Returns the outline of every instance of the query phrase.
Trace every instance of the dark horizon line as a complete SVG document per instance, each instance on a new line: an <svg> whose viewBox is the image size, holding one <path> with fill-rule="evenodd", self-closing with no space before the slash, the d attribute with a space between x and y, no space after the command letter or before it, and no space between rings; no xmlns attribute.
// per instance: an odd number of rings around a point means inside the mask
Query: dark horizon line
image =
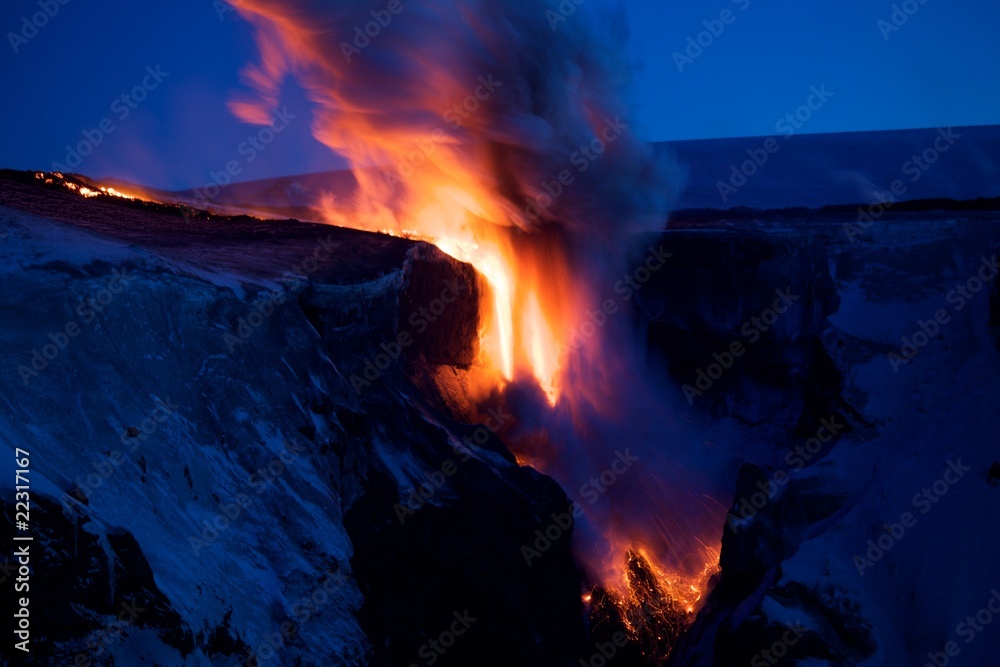
<svg viewBox="0 0 1000 667"><path fill-rule="evenodd" d="M1000 122L994 124L982 125L964 125L898 128L874 130L858 130L823 132L797 132L792 136L805 137L814 137L834 135L879 134L898 133L935 130L944 127L972 129L1000 128ZM189 195L196 189L204 186L204 184L175 189L168 189L149 185L113 176L97 176L70 171L68 174L102 182L112 182L180 196ZM740 139L755 140L764 140L780 133L766 135L737 135L721 137L708 137L688 139L662 140L647 142L651 146L663 145L696 144L717 141L730 141ZM312 172L301 172L248 180L232 181L227 187L234 185L246 185L327 174L352 173L352 167ZM51 166L19 169L0 165L0 169L19 171L53 172Z"/></svg>

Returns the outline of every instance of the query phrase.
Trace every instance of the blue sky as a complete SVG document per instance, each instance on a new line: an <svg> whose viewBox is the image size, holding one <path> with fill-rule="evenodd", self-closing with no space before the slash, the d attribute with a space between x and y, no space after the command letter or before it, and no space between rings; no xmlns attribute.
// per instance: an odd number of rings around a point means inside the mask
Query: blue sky
<svg viewBox="0 0 1000 667"><path fill-rule="evenodd" d="M693 2L634 0L626 5L632 20L634 50L641 65L635 86L645 133L656 140L763 135L773 133L775 120L807 101L810 86L826 84L835 95L802 131L815 133L1000 123L1000 39L1000 4L982 0L910 0L919 9L894 31L892 3L869 0L839 0L835 2L805 2L749 0L718 0ZM686 51L688 37L695 37L726 8L733 12L730 22L698 58L679 69L672 55Z"/></svg>
<svg viewBox="0 0 1000 667"><path fill-rule="evenodd" d="M879 29L879 20L891 21L893 2L841 0L838 3L764 2L763 0L627 0L623 2L632 31L631 55L638 66L629 97L637 109L638 127L647 140L675 140L774 134L776 121L808 100L810 87L824 85L835 95L812 115L803 133L1000 123L1000 4L983 0L909 0L915 10L897 30ZM238 71L256 55L248 26L233 11L220 13L214 0L175 0L173 3L69 0L36 34L12 46L9 34L22 32L22 17L40 11L38 0L7 0L0 16L4 96L0 167L50 169L53 162L65 162L67 145L82 140L84 130L94 131L105 118L114 126L76 171L96 176L120 176L151 185L180 188L201 185L230 159L241 159L238 147L255 128L235 121L225 104L234 91L243 90ZM303 173L342 165L310 136L309 104L293 83L285 93L288 111L296 115L278 139L240 174L240 180ZM113 101L145 80L151 85L144 100L122 118L122 104ZM692 47L681 62L675 53L683 54L699 33L714 28L717 35L701 34L702 50ZM158 82L147 77L147 66L168 74Z"/></svg>

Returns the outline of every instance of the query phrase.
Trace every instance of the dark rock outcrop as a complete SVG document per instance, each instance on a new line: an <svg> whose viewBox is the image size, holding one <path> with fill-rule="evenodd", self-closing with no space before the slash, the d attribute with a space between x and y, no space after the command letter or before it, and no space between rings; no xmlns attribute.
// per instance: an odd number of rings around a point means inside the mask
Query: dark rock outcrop
<svg viewBox="0 0 1000 667"><path fill-rule="evenodd" d="M121 227L108 202L36 190L19 182L2 191L4 201L60 210L72 225L7 210L1 211L0 279L5 317L0 323L0 342L12 355L0 369L4 386L18 389L0 394L0 435L31 451L37 550L49 555L35 564L40 589L31 605L44 606L47 629L34 635L56 659L73 658L108 621L122 600L134 599L148 610L100 654L85 654L94 664L161 663L397 665L424 662L429 646L463 616L471 625L435 664L572 665L584 634L579 579L568 536L529 567L521 551L569 502L553 481L517 465L502 443L482 427L457 423L421 399L406 372L409 363L467 366L475 350L477 299L474 271L432 248L404 240L319 225L226 218L188 222L164 209L128 207L144 224ZM73 320L82 328L65 349L32 374L32 353ZM76 309L123 269L128 283L85 322ZM423 309L435 317L422 332L409 319ZM462 293L443 309L434 303L446 288ZM410 326L414 342L396 351L391 344Z"/></svg>
<svg viewBox="0 0 1000 667"><path fill-rule="evenodd" d="M653 240L673 255L635 295L643 316L648 318L648 343L666 358L672 378L686 388L690 402L753 425L768 422L797 423L801 418L827 416L839 401L840 379L822 346L827 317L838 310L839 298L829 271L827 245L806 236L774 235L749 231L673 230Z"/></svg>

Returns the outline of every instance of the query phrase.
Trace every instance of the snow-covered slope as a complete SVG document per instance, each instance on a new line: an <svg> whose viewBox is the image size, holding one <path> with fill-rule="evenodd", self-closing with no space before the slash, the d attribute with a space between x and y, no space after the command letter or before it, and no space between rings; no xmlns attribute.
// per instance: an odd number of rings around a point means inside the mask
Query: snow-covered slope
<svg viewBox="0 0 1000 667"><path fill-rule="evenodd" d="M447 279L467 288L453 316L476 306L471 272L440 254L402 241L409 254L384 253L382 270L374 270L350 240L355 233L318 226L288 253L299 258L285 273L266 242L240 250L244 271L231 264L221 271L208 255L185 248L144 248L10 209L0 209L0 385L0 429L4 522L13 521L14 448L30 451L33 546L33 658L40 664L68 664L79 654L100 664L224 665L243 664L334 665L402 664L464 611L483 619L480 640L453 652L452 660L478 660L494 633L529 664L558 664L553 656L569 655L580 626L578 578L567 547L547 559L549 567L526 569L518 548L566 499L552 482L516 464L494 437L476 453L456 449L465 429L414 400L397 363L361 391L351 381L394 335L397 323ZM397 506L450 461L458 470L432 498L401 521ZM463 524L466 540L445 554L440 547ZM434 341L421 339L418 346L431 355ZM142 610L116 621L123 609ZM447 583L436 567L449 568ZM178 219L178 235L190 232Z"/></svg>
<svg viewBox="0 0 1000 667"><path fill-rule="evenodd" d="M722 340L744 340L738 324L762 313L774 288L788 286L802 300L774 325L695 406L697 418L738 425L741 452L729 524L723 531L722 580L677 657L676 664L839 665L893 666L935 664L990 666L1000 654L1000 568L1000 536L995 519L1000 508L1000 364L995 327L999 310L995 262L1000 254L1000 232L992 215L955 219L941 213L918 216L892 216L851 240L842 220L805 220L780 230L680 231L672 243L681 266L661 279L679 285L692 284L683 250L708 245L698 240L713 236L727 270L706 289L693 289L668 315L654 315L654 339L673 343L668 352L677 381L686 381ZM678 363L686 331L702 329L690 364ZM703 253L687 264L705 263Z"/></svg>
<svg viewBox="0 0 1000 667"><path fill-rule="evenodd" d="M516 463L490 427L455 423L427 385L432 365L468 365L477 324L476 275L427 245L316 225L247 219L185 220L159 209L129 208L15 184L0 195L45 217L0 207L0 512L13 533L13 449L27 449L31 459L32 604L39 610L32 637L40 664L68 664L80 654L98 664L228 665L237 664L369 665L571 665L595 650L585 633L579 574L566 539L528 568L519 549L569 503L552 481ZM1000 651L999 587L1000 444L998 434L1000 296L993 263L1000 246L995 214L891 214L861 231L834 216L726 223L666 232L655 240L674 255L635 296L650 348L649 371L673 379L684 419L701 424L732 491L729 523L721 527L723 575L671 662L676 665L922 665L948 655L950 665L988 665ZM459 297L419 334L409 319L448 289ZM460 618L473 617L466 639L441 656L429 645ZM713 369L738 340L746 352ZM402 331L415 335L404 351L393 346Z"/></svg>

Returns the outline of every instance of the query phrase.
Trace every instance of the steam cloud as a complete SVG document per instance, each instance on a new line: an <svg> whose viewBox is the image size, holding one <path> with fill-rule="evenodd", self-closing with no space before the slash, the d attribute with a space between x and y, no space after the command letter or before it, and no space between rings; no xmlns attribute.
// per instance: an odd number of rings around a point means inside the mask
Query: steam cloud
<svg viewBox="0 0 1000 667"><path fill-rule="evenodd" d="M358 198L345 207L345 224L416 232L439 238L493 239L501 229L517 258L517 278L543 293L550 323L577 324L584 307L600 304L620 276L634 233L661 230L678 180L675 166L633 135L623 94L630 76L621 20L612 15L595 20L598 0L587 5L523 0L376 0L372 1L242 0L238 10L254 25L262 60L244 73L255 94L233 102L233 111L249 122L267 121L286 77L297 78L316 104L313 133L322 143L349 159L360 186ZM578 533L595 573L620 577L624 551L639 543L660 556L667 567L694 576L706 565L706 540L717 539L724 509L710 501L693 473L703 453L690 446L687 456L675 442L696 440L681 434L684 427L665 418L667 398L648 376L636 333L623 315L606 325L600 338L627 342L612 349L595 339L566 359L562 371L571 387L551 412L512 390L507 397L518 413L524 439L541 432L554 467L547 469L572 496L587 481L614 463L616 449L627 447L642 463L591 508ZM529 300L513 295L514 313L523 312Z"/></svg>

